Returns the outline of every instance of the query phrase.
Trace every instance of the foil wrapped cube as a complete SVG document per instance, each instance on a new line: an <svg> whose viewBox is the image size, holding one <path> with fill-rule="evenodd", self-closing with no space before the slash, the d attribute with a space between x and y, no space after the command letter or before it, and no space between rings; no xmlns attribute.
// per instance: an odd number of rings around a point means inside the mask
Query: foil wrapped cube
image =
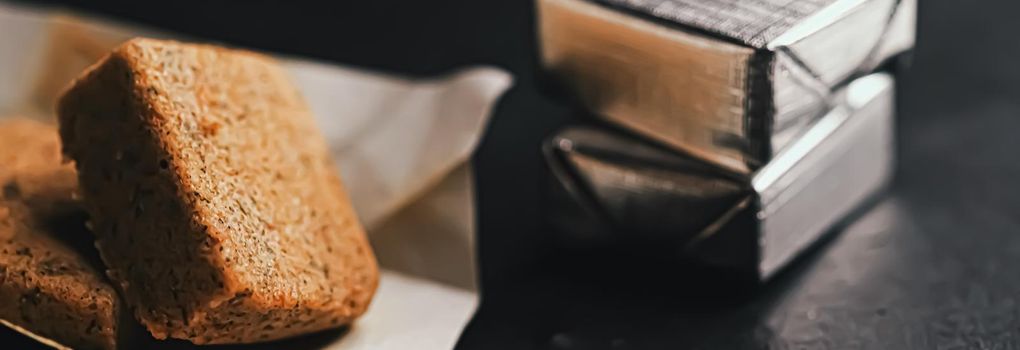
<svg viewBox="0 0 1020 350"><path fill-rule="evenodd" d="M538 0L539 30L542 63L565 90L595 114L671 148L678 149L738 173L749 174L764 166L768 161L795 142L795 138L836 104L834 91L852 79L867 74L911 49L914 44L917 0Z"/></svg>
<svg viewBox="0 0 1020 350"><path fill-rule="evenodd" d="M893 168L893 118L894 112L893 77L879 73L860 78L833 94L836 105L765 166L750 174L741 174L683 153L679 153L618 130L592 127L575 127L564 130L547 141L544 152L552 177L552 223L566 241L574 245L631 248L643 255L694 262L708 266L739 270L763 279L772 275L852 211L878 192L887 183Z"/></svg>

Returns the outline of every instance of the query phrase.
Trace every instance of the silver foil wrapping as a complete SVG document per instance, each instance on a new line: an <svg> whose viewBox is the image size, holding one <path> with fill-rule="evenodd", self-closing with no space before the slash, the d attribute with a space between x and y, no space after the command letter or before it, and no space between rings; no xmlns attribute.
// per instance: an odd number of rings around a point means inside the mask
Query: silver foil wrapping
<svg viewBox="0 0 1020 350"><path fill-rule="evenodd" d="M761 279L771 276L884 186L893 170L893 124L894 106L893 77L879 73L857 79L832 94L833 107L766 165L751 174L742 174L613 129L589 127L569 128L551 138L545 145L544 153L552 174L552 222L568 243L631 249L643 255L694 262L709 266L740 270Z"/></svg>
<svg viewBox="0 0 1020 350"><path fill-rule="evenodd" d="M568 92L596 115L668 147L682 151L738 173L754 173L795 142L796 138L836 104L834 92L849 81L873 71L914 46L917 0L538 0L539 30L542 63Z"/></svg>

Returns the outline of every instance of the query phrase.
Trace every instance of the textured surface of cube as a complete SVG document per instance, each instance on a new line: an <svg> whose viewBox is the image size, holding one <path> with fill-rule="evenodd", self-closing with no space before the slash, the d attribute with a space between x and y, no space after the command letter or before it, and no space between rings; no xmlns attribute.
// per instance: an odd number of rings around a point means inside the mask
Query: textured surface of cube
<svg viewBox="0 0 1020 350"><path fill-rule="evenodd" d="M677 149L740 173L750 173L762 167L835 104L833 92L850 79L870 72L883 63L912 48L914 43L916 0L810 0L806 1L760 0L736 1L718 0L541 0L538 5L542 62L564 86L595 114Z"/></svg>
<svg viewBox="0 0 1020 350"><path fill-rule="evenodd" d="M378 272L372 251L350 205L324 141L307 106L282 69L273 60L257 54L202 45L136 39L123 44L81 76L61 98L58 109L64 152L76 161L85 203L93 219L100 253L136 316L156 338L181 338L197 343L247 343L282 338L347 325L366 310L377 286Z"/></svg>
<svg viewBox="0 0 1020 350"><path fill-rule="evenodd" d="M840 220L883 187L892 172L893 152L893 81L889 75L877 74L858 79L835 95L840 103L769 164L751 175L743 175L604 129L582 128L569 129L550 140L546 148L547 160L553 172L553 196L557 209L552 219L568 243L584 246L628 247L646 255L678 260L691 260L707 265L739 270L763 279L775 273Z"/></svg>
<svg viewBox="0 0 1020 350"><path fill-rule="evenodd" d="M84 349L114 349L117 343L118 315L121 306L113 287L107 282L95 251L91 234L85 228L86 215L72 194L77 188L77 180L72 165L61 163L60 144L55 127L28 120L0 120L0 256L0 322L47 344Z"/></svg>

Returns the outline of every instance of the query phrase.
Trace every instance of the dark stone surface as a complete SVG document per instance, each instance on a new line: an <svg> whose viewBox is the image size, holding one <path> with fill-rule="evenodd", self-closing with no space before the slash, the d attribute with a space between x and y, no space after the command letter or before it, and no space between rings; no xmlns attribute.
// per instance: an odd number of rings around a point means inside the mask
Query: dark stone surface
<svg viewBox="0 0 1020 350"><path fill-rule="evenodd" d="M758 287L736 284L724 292L691 282L690 274L719 279L719 275L626 263L633 258L611 256L574 259L558 254L549 244L540 219L543 182L539 141L572 115L569 109L541 96L535 84L532 4L527 0L343 1L174 1L166 3L66 0L69 4L224 41L412 75L434 75L470 63L494 63L518 74L517 87L504 97L476 158L480 206L480 249L482 256L483 306L462 337L460 349L636 349L657 348L728 349L1020 349L1020 275L1011 269L1020 264L1020 96L1020 43L1016 39L1020 24L1015 18L1020 2L1009 0L985 1L921 0L920 35L913 67L900 83L899 170L892 190L769 284Z"/></svg>

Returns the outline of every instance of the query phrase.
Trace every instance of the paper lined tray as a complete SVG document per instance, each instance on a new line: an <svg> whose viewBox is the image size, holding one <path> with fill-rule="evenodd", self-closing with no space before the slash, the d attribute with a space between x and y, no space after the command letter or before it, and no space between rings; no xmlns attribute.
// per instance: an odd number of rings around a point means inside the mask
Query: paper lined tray
<svg viewBox="0 0 1020 350"><path fill-rule="evenodd" d="M477 306L477 289L475 284L473 183L467 162L477 143L496 99L512 84L509 74L495 68L473 68L437 80L409 80L294 58L280 57L311 106L336 158L356 210L367 229L383 269L379 290L367 314L343 335L319 344L325 349L451 349ZM53 100L71 79L113 46L132 36L178 38L172 34L42 9L18 7L0 2L0 118L18 115L51 120Z"/></svg>

